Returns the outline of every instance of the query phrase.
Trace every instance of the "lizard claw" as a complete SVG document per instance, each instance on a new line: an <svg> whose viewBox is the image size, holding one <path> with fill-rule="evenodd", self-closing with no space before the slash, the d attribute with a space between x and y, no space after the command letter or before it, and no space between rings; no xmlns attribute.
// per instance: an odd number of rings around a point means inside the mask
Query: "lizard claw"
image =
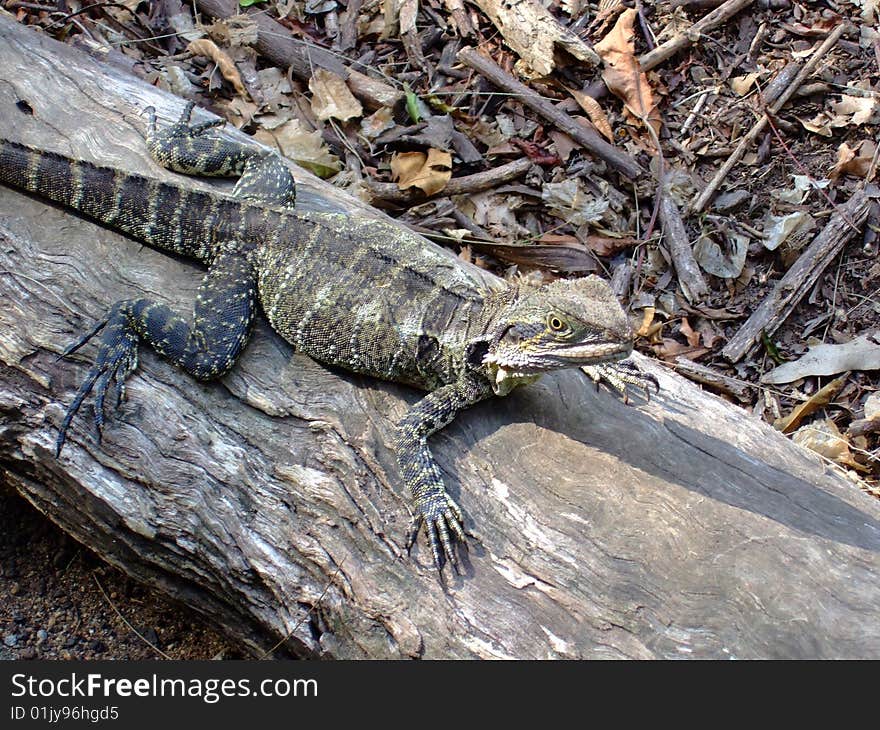
<svg viewBox="0 0 880 730"><path fill-rule="evenodd" d="M111 384L115 380L116 407L118 408L124 395L124 379L136 368L138 337L130 329L118 303L106 317L102 320L88 333L65 350L60 357L66 357L79 349L102 330L106 329L103 333L95 362L88 372L64 418L55 445L55 456L58 457L66 440L67 431L86 397L94 390L93 415L98 444L102 439L103 427L105 422L104 405L106 394Z"/></svg>
<svg viewBox="0 0 880 730"><path fill-rule="evenodd" d="M636 387L644 390L647 400L650 400L651 388L658 394L660 389L658 380L653 374L642 371L636 363L628 359L623 361L582 366L581 370L593 380L597 387L604 385L621 396L628 404L628 386Z"/></svg>
<svg viewBox="0 0 880 730"><path fill-rule="evenodd" d="M455 547L456 543L466 545L464 532L462 526L463 516L459 506L443 491L438 494L417 501L417 509L406 537L406 549L410 550L424 524L435 565L441 576L443 567L448 560L456 574L460 574Z"/></svg>

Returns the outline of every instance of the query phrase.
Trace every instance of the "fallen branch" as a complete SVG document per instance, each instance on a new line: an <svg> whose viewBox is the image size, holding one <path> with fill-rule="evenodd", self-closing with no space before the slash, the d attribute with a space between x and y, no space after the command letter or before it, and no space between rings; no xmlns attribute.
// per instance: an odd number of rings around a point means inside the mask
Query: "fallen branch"
<svg viewBox="0 0 880 730"><path fill-rule="evenodd" d="M727 0L727 1L682 32L650 51L642 55L639 59L640 68L644 71L652 69L679 51L697 41L702 34L724 23L744 8L752 4L755 0Z"/></svg>
<svg viewBox="0 0 880 730"><path fill-rule="evenodd" d="M691 209L693 213L702 212L717 189L744 153L768 124L768 117L766 111L740 142L716 174L696 200ZM779 94L769 106L770 113L775 114L782 108L814 70L819 61L836 43L846 28L846 24L841 24L834 29L800 70L788 86L783 90ZM788 66L780 75L787 72Z"/></svg>
<svg viewBox="0 0 880 730"><path fill-rule="evenodd" d="M405 545L409 500L391 449L395 424L421 395L411 389L329 369L296 353L261 321L240 361L220 383L198 384L145 348L125 401L97 445L88 418L76 422L60 460L51 448L59 425L97 347L60 362L56 354L120 298L145 295L189 311L204 272L0 185L0 459L0 481L16 489L75 538L137 578L196 608L249 654L331 658L624 658L877 657L880 651L876 606L880 604L880 504L778 432L644 359L637 362L661 380L661 394L631 407L592 387L578 372L560 373L464 413L431 444L453 494L465 513L470 551L463 562L465 573L440 586L423 536L408 557ZM0 128L15 140L193 187L212 183L173 175L151 163L134 118L149 104L165 119L179 116L181 100L0 15L0 68L10 70L0 88ZM300 175L300 210L371 216L361 202L308 175ZM469 270L494 287L490 273Z"/></svg>
<svg viewBox="0 0 880 730"><path fill-rule="evenodd" d="M247 17L255 21L258 28L258 37L255 46L257 52L279 66L290 69L295 76L304 80L310 79L317 67L334 72L346 81L354 94L372 108L384 106L392 107L404 98L403 92L391 86L350 68L343 63L338 56L326 50L291 37L290 30L261 11L249 13ZM227 19L238 14L239 4L231 0L198 0L196 4L201 11L214 18Z"/></svg>
<svg viewBox="0 0 880 730"><path fill-rule="evenodd" d="M519 159L482 172L450 179L440 193L445 196L474 193L487 190L501 183L515 179L531 168L533 164L526 156ZM389 202L402 203L412 203L426 199L424 193L413 189L401 190L397 183L388 183L366 180L365 184L373 198Z"/></svg>
<svg viewBox="0 0 880 730"><path fill-rule="evenodd" d="M666 184L662 182L658 185L659 207L659 215L663 229L663 238L666 243L683 292L690 302L702 302L708 294L708 286L693 255L693 251L684 224L677 206L671 197Z"/></svg>
<svg viewBox="0 0 880 730"><path fill-rule="evenodd" d="M705 366L681 356L679 356L670 364L674 370L688 379L701 384L715 392L730 396L743 403L749 402L751 397L751 384L726 375L714 369Z"/></svg>
<svg viewBox="0 0 880 730"><path fill-rule="evenodd" d="M748 353L759 341L762 333L772 334L790 313L844 246L857 232L866 220L870 205L870 201L863 191L857 191L844 206L839 206L827 224L792 266L724 348L721 354L729 361L736 362Z"/></svg>
<svg viewBox="0 0 880 730"><path fill-rule="evenodd" d="M630 179L636 179L645 172L634 158L605 141L598 133L581 125L565 112L561 110L506 72L493 61L482 54L472 47L464 47L458 54L459 60L485 77L501 89L516 96L525 104L542 117L553 124L588 150Z"/></svg>

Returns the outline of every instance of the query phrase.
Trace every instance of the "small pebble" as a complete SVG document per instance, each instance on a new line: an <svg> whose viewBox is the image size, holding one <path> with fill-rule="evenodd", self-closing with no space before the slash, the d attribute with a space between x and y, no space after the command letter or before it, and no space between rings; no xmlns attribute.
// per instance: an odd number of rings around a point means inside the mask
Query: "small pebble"
<svg viewBox="0 0 880 730"><path fill-rule="evenodd" d="M39 629L36 633L37 639L41 642L48 640L48 632L43 629Z"/></svg>
<svg viewBox="0 0 880 730"><path fill-rule="evenodd" d="M3 639L3 643L8 647L15 647L18 642L18 636L14 634L7 634Z"/></svg>

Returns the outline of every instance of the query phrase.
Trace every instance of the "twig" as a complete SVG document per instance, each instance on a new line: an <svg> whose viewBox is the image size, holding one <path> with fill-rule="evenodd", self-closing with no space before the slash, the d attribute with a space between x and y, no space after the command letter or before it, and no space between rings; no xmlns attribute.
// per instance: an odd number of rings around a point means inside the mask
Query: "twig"
<svg viewBox="0 0 880 730"><path fill-rule="evenodd" d="M751 397L751 388L757 387L752 384L742 380L728 376L714 369L705 366L679 355L671 364L672 368L689 379L707 386L714 391L729 395L741 402L747 402Z"/></svg>
<svg viewBox="0 0 880 730"><path fill-rule="evenodd" d="M646 72L655 67L682 49L697 41L700 35L722 24L741 10L754 2L754 0L728 0L684 31L652 50L642 55L639 59L639 64L642 70Z"/></svg>
<svg viewBox="0 0 880 730"><path fill-rule="evenodd" d="M827 267L839 253L846 243L865 222L870 207L868 198L863 191L857 191L844 206L840 206L823 229L805 250L730 341L722 350L722 355L731 362L737 362L755 346L763 333L772 334L786 318Z"/></svg>
<svg viewBox="0 0 880 730"><path fill-rule="evenodd" d="M357 21L362 5L362 0L349 0L343 19L340 25L340 32L338 38L338 46L340 51L347 51L355 47L357 40Z"/></svg>
<svg viewBox="0 0 880 730"><path fill-rule="evenodd" d="M122 614L111 600L98 579L96 574L93 573L92 577L101 593L107 602L117 615L130 630L162 657L167 660L171 660L172 658L143 636Z"/></svg>
<svg viewBox="0 0 880 730"><path fill-rule="evenodd" d="M663 237L669 250L683 292L690 302L703 302L708 293L708 286L693 255L693 251L680 213L668 190L668 175L663 175L658 186L659 206L659 215L663 228Z"/></svg>
<svg viewBox="0 0 880 730"><path fill-rule="evenodd" d="M707 100L709 95L715 91L712 89L707 89L701 93L693 109L687 118L679 131L679 135L683 136L688 130L693 123L697 116L701 111Z"/></svg>
<svg viewBox="0 0 880 730"><path fill-rule="evenodd" d="M501 183L515 179L530 169L533 164L526 156L492 169L470 175L450 179L441 192L443 196L473 193L489 189ZM396 183L385 183L366 180L366 186L373 197L392 202L406 203L424 199L424 194L411 190L401 190Z"/></svg>
<svg viewBox="0 0 880 730"><path fill-rule="evenodd" d="M645 172L634 158L605 141L599 134L581 125L565 112L559 109L513 77L490 59L484 56L473 47L464 47L458 54L459 60L485 77L498 87L517 96L522 102L591 152L630 179L637 179Z"/></svg>
<svg viewBox="0 0 880 730"><path fill-rule="evenodd" d="M749 147L768 124L768 117L765 113L743 138L716 174L693 204L691 210L695 213L701 212L730 171ZM782 108L813 71L821 58L835 45L846 28L846 24L842 23L833 30L800 70L792 81L772 102L769 108L770 113L775 114Z"/></svg>

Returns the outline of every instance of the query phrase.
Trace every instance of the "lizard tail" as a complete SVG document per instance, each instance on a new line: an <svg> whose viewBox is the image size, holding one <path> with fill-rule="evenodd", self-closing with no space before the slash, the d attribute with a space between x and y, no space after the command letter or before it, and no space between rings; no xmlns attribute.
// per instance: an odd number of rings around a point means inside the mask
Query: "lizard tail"
<svg viewBox="0 0 880 730"><path fill-rule="evenodd" d="M240 217L238 205L224 196L185 188L155 179L94 164L55 153L36 149L11 141L0 139L0 182L22 189L66 206L151 246L204 261L212 260L216 240L226 238L226 229Z"/></svg>

